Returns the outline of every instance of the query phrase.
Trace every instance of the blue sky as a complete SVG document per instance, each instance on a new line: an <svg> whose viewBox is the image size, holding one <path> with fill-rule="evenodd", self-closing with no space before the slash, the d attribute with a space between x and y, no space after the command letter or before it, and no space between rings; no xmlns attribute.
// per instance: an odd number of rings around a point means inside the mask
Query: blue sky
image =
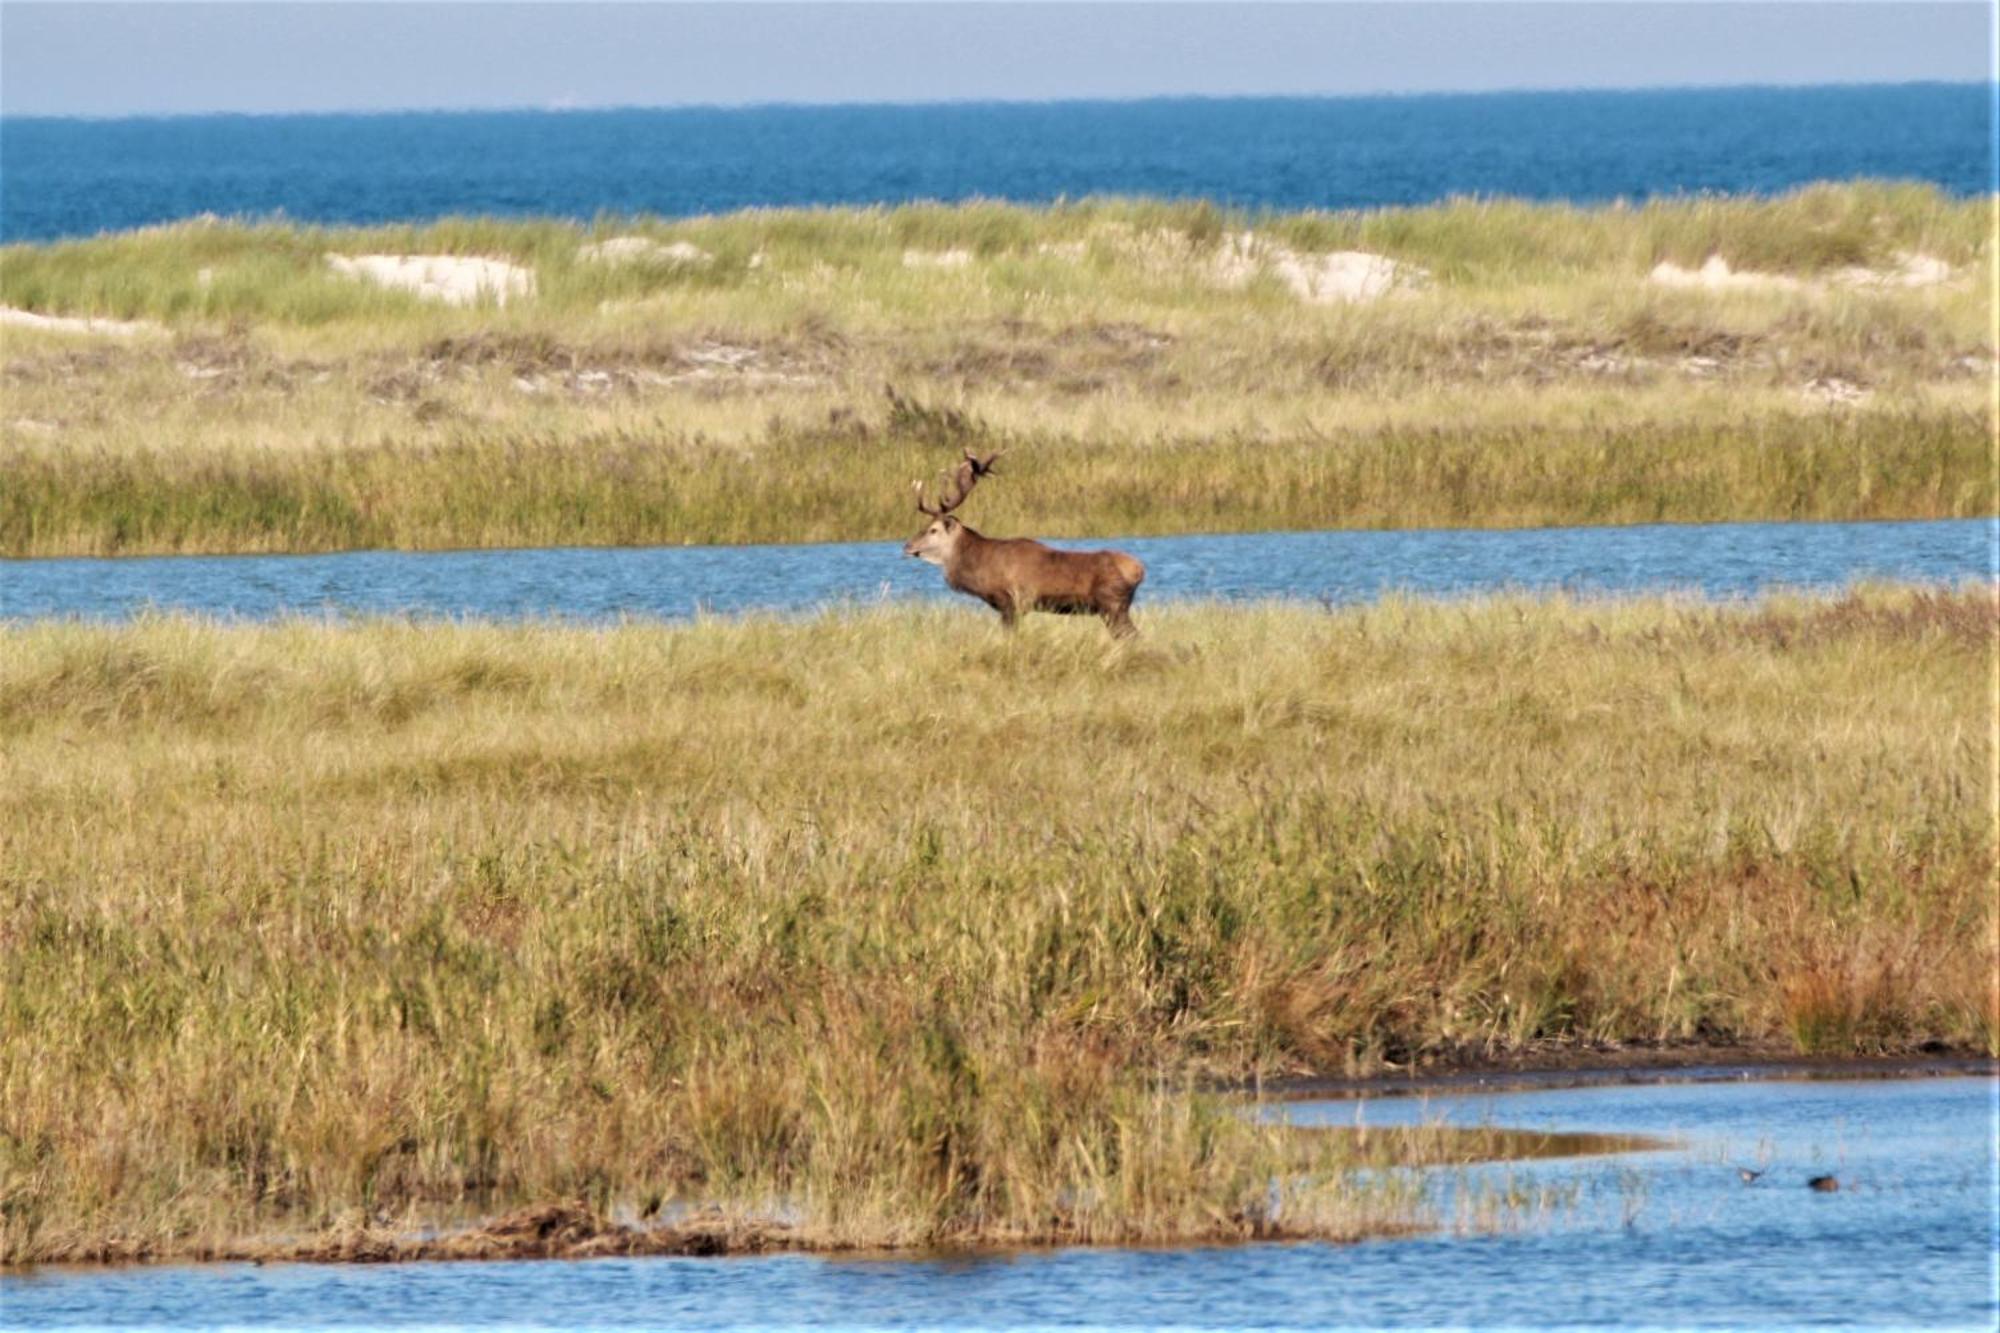
<svg viewBox="0 0 2000 1333"><path fill-rule="evenodd" d="M1269 5L1250 3L877 4L37 3L9 0L0 9L0 113L30 115L622 106L1313 94L1987 79L1992 45L1988 7L1979 3L1657 4L1653 2Z"/></svg>

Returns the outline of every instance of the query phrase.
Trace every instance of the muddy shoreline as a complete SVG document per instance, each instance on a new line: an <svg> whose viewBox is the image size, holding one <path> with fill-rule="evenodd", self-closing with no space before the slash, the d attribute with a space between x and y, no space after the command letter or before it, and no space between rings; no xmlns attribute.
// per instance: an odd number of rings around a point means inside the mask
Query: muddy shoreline
<svg viewBox="0 0 2000 1333"><path fill-rule="evenodd" d="M28 1264L0 1264L0 1278L23 1278L40 1272L231 1263L361 1265L509 1261L573 1261L608 1258L719 1258L782 1254L913 1259L1082 1247L1166 1249L1274 1242L1348 1243L1414 1234L1423 1229L1403 1220L1368 1217L1349 1226L1288 1227L1263 1216L1226 1217L1211 1229L1173 1237L1102 1240L1081 1232L900 1244L830 1239L805 1233L785 1223L701 1219L681 1224L653 1225L616 1220L579 1201L527 1206L472 1227L434 1234L401 1232L373 1227L335 1231L308 1238L221 1241L169 1248L111 1240Z"/></svg>
<svg viewBox="0 0 2000 1333"><path fill-rule="evenodd" d="M1884 1056L1801 1056L1787 1045L1690 1043L1602 1046L1551 1043L1496 1055L1464 1053L1421 1066L1385 1069L1364 1075L1303 1075L1226 1085L1226 1091L1285 1101L1550 1090L1602 1086L1782 1080L1875 1079L1968 1076L2000 1077L2000 1058L1944 1047Z"/></svg>

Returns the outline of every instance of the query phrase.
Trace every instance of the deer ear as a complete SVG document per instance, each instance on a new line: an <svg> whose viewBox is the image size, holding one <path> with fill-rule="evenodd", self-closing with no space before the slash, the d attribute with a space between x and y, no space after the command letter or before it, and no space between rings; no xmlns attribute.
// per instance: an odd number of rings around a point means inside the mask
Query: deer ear
<svg viewBox="0 0 2000 1333"><path fill-rule="evenodd" d="M954 530L960 526L960 521L953 516L945 516L942 521L947 530Z"/></svg>

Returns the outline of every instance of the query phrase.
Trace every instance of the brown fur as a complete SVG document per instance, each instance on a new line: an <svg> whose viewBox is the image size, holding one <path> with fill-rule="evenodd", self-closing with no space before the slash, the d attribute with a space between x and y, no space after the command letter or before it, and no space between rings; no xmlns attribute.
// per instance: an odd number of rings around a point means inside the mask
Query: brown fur
<svg viewBox="0 0 2000 1333"><path fill-rule="evenodd" d="M1141 561L1119 551L1074 552L1057 550L1031 539L989 539L950 515L941 515L905 546L905 555L926 559L942 567L948 587L981 599L998 612L1007 628L1013 628L1022 614L1032 611L1100 615L1115 638L1137 634L1128 611L1146 572Z"/></svg>

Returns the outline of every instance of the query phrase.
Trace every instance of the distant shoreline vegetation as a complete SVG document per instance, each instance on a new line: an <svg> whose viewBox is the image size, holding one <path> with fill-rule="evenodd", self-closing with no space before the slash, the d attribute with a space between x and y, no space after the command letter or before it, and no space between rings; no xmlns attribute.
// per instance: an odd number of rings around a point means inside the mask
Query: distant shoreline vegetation
<svg viewBox="0 0 2000 1333"><path fill-rule="evenodd" d="M910 479L933 474L968 444L1008 448L1013 478L981 499L975 525L1086 536L1286 528L1962 517L1990 514L1991 346L1984 286L1991 204L1920 185L1859 182L1762 197L1700 197L1596 208L1499 200L1346 212L1277 213L1145 200L755 210L693 219L511 220L476 218L367 229L196 221L77 241L0 247L1 472L0 555L30 555L847 540L908 535Z"/></svg>

